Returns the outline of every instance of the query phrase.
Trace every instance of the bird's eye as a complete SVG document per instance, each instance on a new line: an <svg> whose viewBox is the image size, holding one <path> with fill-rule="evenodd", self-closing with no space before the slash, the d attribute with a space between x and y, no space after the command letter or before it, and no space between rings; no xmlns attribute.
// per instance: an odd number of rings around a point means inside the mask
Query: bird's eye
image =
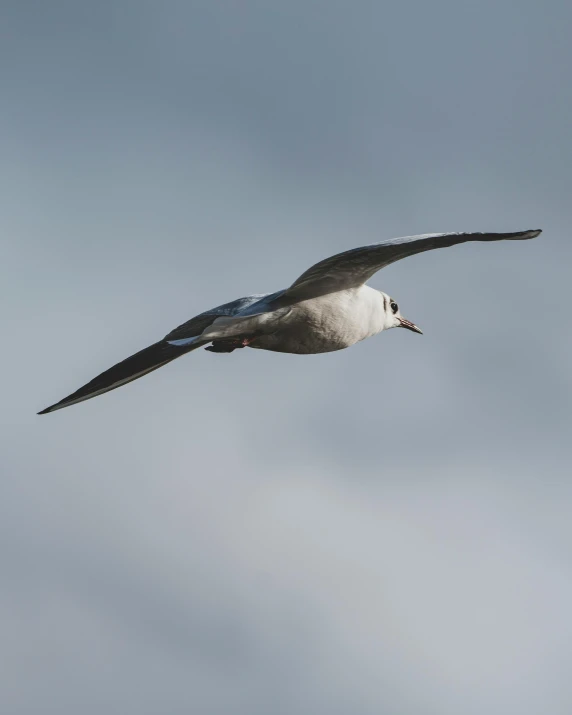
<svg viewBox="0 0 572 715"><path fill-rule="evenodd" d="M396 314L398 310L398 306L393 300L390 304L390 306L394 314Z"/></svg>

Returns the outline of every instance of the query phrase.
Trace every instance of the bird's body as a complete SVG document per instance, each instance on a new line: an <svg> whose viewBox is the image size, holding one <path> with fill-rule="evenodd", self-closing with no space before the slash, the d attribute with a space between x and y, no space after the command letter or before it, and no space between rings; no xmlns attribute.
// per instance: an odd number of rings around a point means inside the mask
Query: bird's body
<svg viewBox="0 0 572 715"><path fill-rule="evenodd" d="M306 271L288 289L269 294L247 296L204 312L176 328L159 341L106 370L74 393L38 414L43 414L86 400L130 382L201 346L213 352L226 353L245 347L292 354L314 354L341 350L390 328L401 327L420 333L419 328L402 316L396 303L386 294L366 285L366 281L381 268L405 257L424 251L470 241L486 241L530 239L540 234L540 230L509 233L462 233L428 234L391 240L347 251L319 262Z"/></svg>
<svg viewBox="0 0 572 715"><path fill-rule="evenodd" d="M276 325L267 325L265 331L251 340L248 347L278 352L296 354L312 354L329 352L343 349L367 338L377 334L383 330L385 317L383 293L364 285L357 288L353 288L301 301L290 308L288 313L276 321Z"/></svg>

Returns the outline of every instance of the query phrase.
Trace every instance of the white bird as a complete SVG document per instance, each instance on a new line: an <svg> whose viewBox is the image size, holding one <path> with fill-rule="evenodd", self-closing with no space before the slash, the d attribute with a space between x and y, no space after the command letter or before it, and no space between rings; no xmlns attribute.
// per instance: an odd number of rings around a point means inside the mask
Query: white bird
<svg viewBox="0 0 572 715"><path fill-rule="evenodd" d="M366 281L382 268L405 257L425 251L471 241L521 240L534 238L540 234L540 229L509 233L454 233L428 234L392 239L339 253L312 266L288 288L275 293L251 295L203 312L170 332L161 340L113 366L64 399L37 414L45 414L83 401L117 388L142 376L201 346L213 352L228 353L238 348L248 347L287 353L310 354L340 350L390 328L399 327L421 333L417 326L402 316L397 303L386 294L366 285Z"/></svg>

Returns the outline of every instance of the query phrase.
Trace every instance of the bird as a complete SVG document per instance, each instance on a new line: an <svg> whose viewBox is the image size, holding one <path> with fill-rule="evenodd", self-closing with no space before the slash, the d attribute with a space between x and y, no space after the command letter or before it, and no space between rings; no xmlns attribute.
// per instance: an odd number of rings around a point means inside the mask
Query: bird
<svg viewBox="0 0 572 715"><path fill-rule="evenodd" d="M272 293L255 294L240 298L203 312L177 327L160 340L111 367L71 394L37 414L43 415L79 403L110 391L139 378L200 347L215 353L230 353L237 349L248 348L295 354L315 354L341 350L391 328L404 328L415 333L422 333L419 327L402 315L398 303L387 294L365 284L377 271L401 259L426 251L473 241L525 240L537 237L541 229L515 232L493 233L432 233L391 239L338 253L313 265L295 280L289 288Z"/></svg>

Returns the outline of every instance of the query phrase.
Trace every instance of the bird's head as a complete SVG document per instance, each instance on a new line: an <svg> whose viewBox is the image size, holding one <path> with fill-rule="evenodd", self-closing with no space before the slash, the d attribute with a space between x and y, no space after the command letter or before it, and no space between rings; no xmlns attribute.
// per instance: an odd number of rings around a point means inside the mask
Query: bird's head
<svg viewBox="0 0 572 715"><path fill-rule="evenodd" d="M413 323L402 316L399 309L398 303L385 293L380 292L383 300L385 318L384 329L388 329L396 327L400 327L405 328L417 333L422 334L422 331Z"/></svg>

